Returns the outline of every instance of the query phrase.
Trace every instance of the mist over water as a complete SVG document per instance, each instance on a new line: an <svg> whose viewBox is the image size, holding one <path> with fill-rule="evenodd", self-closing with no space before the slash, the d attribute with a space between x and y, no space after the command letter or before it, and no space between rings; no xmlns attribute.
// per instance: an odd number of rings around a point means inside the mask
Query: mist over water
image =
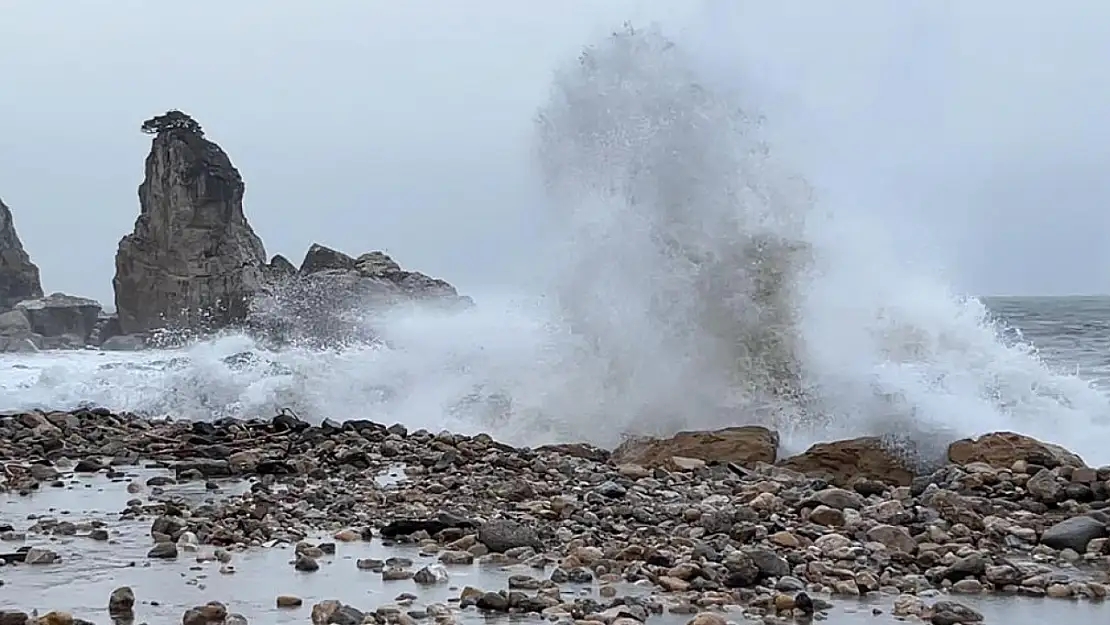
<svg viewBox="0 0 1110 625"><path fill-rule="evenodd" d="M3 357L0 410L97 404L120 410L195 418L268 416L286 407L309 419L367 418L435 430L486 431L508 442L530 444L575 439L611 447L624 434L667 434L678 430L755 423L770 424L784 433L786 451L797 451L813 441L860 434L895 434L927 443L1000 429L1021 431L1068 446L1092 462L1110 462L1110 403L1104 393L1070 373L1051 370L1030 346L992 320L979 300L960 297L930 271L908 268L889 244L882 223L828 204L777 151L764 130L757 91L746 97L722 81L713 48L652 28L622 29L557 70L549 100L536 112L535 167L546 194L524 210L546 211L552 226L552 249L537 251L534 289L508 294L471 293L478 305L461 313L405 307L372 318L381 342L330 349L307 347L264 348L246 336L229 334L179 349L130 354L59 353Z"/></svg>

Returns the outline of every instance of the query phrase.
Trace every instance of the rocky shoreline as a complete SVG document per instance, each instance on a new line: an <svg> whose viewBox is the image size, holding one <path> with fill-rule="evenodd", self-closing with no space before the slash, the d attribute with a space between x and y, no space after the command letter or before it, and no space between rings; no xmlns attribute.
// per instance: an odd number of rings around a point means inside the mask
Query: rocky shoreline
<svg viewBox="0 0 1110 625"><path fill-rule="evenodd" d="M118 518L150 524L150 558L216 560L231 568L238 553L280 544L296 544L292 567L310 573L320 568L320 556L360 541L413 544L440 562L414 571L406 560L357 562L388 579L444 584L459 567L511 567L507 589L463 588L453 603L426 606L353 606L326 601L306 610L305 623L453 622L467 613L538 613L553 621L635 625L658 613L689 614L695 625L713 625L742 616L773 622L820 617L836 598L888 597L891 613L935 623L975 623L983 617L958 602L961 596L995 593L1100 601L1106 597L1110 578L1109 534L1110 468L1091 468L1063 449L1009 432L954 442L946 465L921 476L873 438L826 443L787 460L775 458L776 434L757 426L681 434L667 440L633 439L611 452L580 443L518 450L490 437L416 431L359 420L311 425L288 413L267 420L199 422L152 420L99 410L0 416L0 448L6 492L34 497L37 490L65 487L76 476L105 472L135 495ZM109 532L93 523L47 517L3 520L5 541L27 540L22 548L1 553L0 577L30 566L66 566L66 554L51 551L50 537L64 535L111 541ZM193 504L161 492L169 482L202 481L215 496L236 480L245 481L243 492ZM184 624L245 622L214 603L184 615ZM132 471L138 466L168 468L174 476L137 481ZM594 583L600 598L583 599L562 587L569 583ZM25 612L0 614L0 625L34 622ZM38 623L86 623L57 612L39 617ZM387 471L403 472L404 480L389 485L376 478ZM306 540L320 530L334 537L321 543ZM275 597L275 602L293 610L299 599ZM621 593L622 584L645 591L638 596ZM884 463L901 471L876 471Z"/></svg>

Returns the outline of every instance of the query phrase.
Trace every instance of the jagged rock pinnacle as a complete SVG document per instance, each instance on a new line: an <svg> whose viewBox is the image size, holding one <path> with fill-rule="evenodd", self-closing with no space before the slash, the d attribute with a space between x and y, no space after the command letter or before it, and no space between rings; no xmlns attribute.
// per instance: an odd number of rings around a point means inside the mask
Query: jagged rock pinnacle
<svg viewBox="0 0 1110 625"><path fill-rule="evenodd" d="M15 228L11 211L0 199L0 313L9 310L18 302L28 299L39 298L43 296L39 269L31 260L24 248Z"/></svg>
<svg viewBox="0 0 1110 625"><path fill-rule="evenodd" d="M199 124L183 113L173 111L143 123L143 131L155 135L145 166L145 179L139 187L140 213L132 233L121 239L116 257L116 273L113 283L121 331L128 334L166 327L183 327L217 329L244 319L251 295L263 286L266 253L262 242L248 223L243 210L244 181L221 146L205 138Z"/></svg>

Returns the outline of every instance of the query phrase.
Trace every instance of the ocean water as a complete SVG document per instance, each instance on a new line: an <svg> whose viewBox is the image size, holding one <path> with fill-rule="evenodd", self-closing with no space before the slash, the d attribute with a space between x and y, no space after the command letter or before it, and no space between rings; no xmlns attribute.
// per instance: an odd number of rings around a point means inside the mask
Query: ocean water
<svg viewBox="0 0 1110 625"><path fill-rule="evenodd" d="M503 388L529 389L526 376L548 371L538 337L546 336L541 326L506 304L489 312L480 307L457 317L410 314L392 325L395 349L356 347L333 350L265 350L248 337L234 334L197 342L181 349L136 352L66 351L0 355L0 412L99 405L154 416L169 415L198 419L268 416L290 406L308 419L368 417L418 428L492 432L519 444L538 444L559 440L586 440L604 444L612 442L612 428L570 428L578 422L571 416L561 425L557 417L514 412L511 403L483 402L482 385L500 381ZM954 376L987 376L1008 403L990 411L953 416L944 425L952 436L974 435L1003 428L1032 433L1085 452L1093 463L1110 462L1100 450L1110 439L1106 416L1110 409L1110 297L985 297L985 324L971 329L993 335L986 353L949 354L945 359L981 368L951 371ZM846 414L821 436L812 430L794 429L797 446L847 433L884 431L883 425L866 416ZM690 413L676 428L712 427L760 420L765 415L737 412L733 421ZM635 419L615 415L624 431L660 431L656 428L637 429ZM989 393L954 399L977 405L992 398ZM549 394L560 395L559 378L551 376ZM530 369L513 369L531 355L537 359ZM909 365L936 367L938 362L923 360ZM538 422L512 423L534 416Z"/></svg>
<svg viewBox="0 0 1110 625"><path fill-rule="evenodd" d="M1110 296L1072 296L1068 297L988 297L983 299L992 312L1017 332L1016 336L1032 342L1050 367L1062 373L1071 373L1083 378L1099 389L1110 389Z"/></svg>

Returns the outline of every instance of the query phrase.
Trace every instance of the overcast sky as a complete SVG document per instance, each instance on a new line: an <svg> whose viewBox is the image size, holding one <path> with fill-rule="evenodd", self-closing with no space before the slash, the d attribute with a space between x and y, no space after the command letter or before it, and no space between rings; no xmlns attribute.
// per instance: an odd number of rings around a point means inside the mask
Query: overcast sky
<svg viewBox="0 0 1110 625"><path fill-rule="evenodd" d="M871 214L886 223L893 241L930 251L958 288L978 293L1110 292L1110 82L1105 69L1110 53L1110 1L910 1L582 0L363 0L157 3L140 0L5 0L0 13L0 195L13 210L19 234L42 272L45 287L109 301L117 240L131 229L138 210L136 191L150 139L137 130L142 120L173 107L191 113L229 154L247 181L246 211L269 251L298 260L313 240L353 253L385 248L407 267L438 275L470 291L527 278L529 262L544 231L528 160L532 115L545 98L552 70L625 20L656 20L688 40L709 71L746 88L800 171L815 181L828 203Z"/></svg>

